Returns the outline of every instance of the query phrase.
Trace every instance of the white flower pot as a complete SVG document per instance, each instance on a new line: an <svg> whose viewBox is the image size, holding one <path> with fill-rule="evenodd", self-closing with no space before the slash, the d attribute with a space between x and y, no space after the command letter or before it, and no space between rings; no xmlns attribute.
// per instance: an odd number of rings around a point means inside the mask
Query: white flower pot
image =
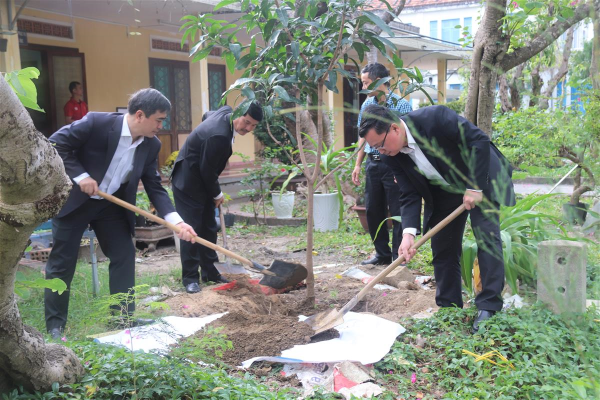
<svg viewBox="0 0 600 400"><path fill-rule="evenodd" d="M276 216L278 219L292 218L292 213L294 204L295 194L294 192L286 192L282 194L279 192L271 192L272 197L272 201Z"/></svg>
<svg viewBox="0 0 600 400"><path fill-rule="evenodd" d="M313 213L314 229L322 232L334 230L338 230L339 220L339 209L340 205L337 193L332 193L328 194L314 194L314 209Z"/></svg>

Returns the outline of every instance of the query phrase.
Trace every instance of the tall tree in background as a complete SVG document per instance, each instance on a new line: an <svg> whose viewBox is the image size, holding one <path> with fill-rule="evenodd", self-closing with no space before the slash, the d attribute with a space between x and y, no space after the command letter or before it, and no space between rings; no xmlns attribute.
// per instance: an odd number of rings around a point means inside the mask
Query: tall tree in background
<svg viewBox="0 0 600 400"><path fill-rule="evenodd" d="M545 49L573 25L590 16L593 10L597 14L600 9L600 0L556 0L544 2L521 0L508 1L502 0L487 0L485 4L485 11L474 40L470 82L464 116L490 135L492 126L492 117L495 105L495 91L499 76L522 64Z"/></svg>

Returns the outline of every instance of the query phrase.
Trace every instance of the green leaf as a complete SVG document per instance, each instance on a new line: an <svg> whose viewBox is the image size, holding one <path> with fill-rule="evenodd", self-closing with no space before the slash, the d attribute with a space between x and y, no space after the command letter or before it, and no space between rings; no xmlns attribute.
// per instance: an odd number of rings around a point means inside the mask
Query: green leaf
<svg viewBox="0 0 600 400"><path fill-rule="evenodd" d="M39 78L39 70L33 67L27 67L27 68L7 74L5 78L7 82L15 92L17 96L24 106L37 111L44 112L37 103L37 90L35 85L32 80Z"/></svg>
<svg viewBox="0 0 600 400"><path fill-rule="evenodd" d="M236 59L233 53L229 52L224 55L224 56L227 67L230 73L232 74L235 72L236 60Z"/></svg>
<svg viewBox="0 0 600 400"><path fill-rule="evenodd" d="M352 48L357 52L360 62L363 62L364 58L364 49L361 42L355 42L352 44Z"/></svg>
<svg viewBox="0 0 600 400"><path fill-rule="evenodd" d="M236 61L239 60L240 56L241 49L241 45L237 43L231 43L229 46L229 48L233 54L234 56Z"/></svg>
<svg viewBox="0 0 600 400"><path fill-rule="evenodd" d="M289 19L287 12L288 11L280 8L278 8L277 7L276 12L283 26L287 28L288 27Z"/></svg>
<svg viewBox="0 0 600 400"><path fill-rule="evenodd" d="M243 96L250 100L254 100L255 99L255 95L254 91L250 88L248 87L246 87L241 90L242 97Z"/></svg>
<svg viewBox="0 0 600 400"><path fill-rule="evenodd" d="M296 41L292 41L291 44L291 48L292 54L295 60L297 60L299 57L300 51L300 47L298 42Z"/></svg>
<svg viewBox="0 0 600 400"><path fill-rule="evenodd" d="M387 24L378 16L371 12L367 11L363 11L364 15L368 17L372 22L386 33L391 37L395 37L393 32Z"/></svg>
<svg viewBox="0 0 600 400"><path fill-rule="evenodd" d="M283 87L279 86L274 86L273 89L275 92L282 100L287 101L292 101L289 95L285 89Z"/></svg>
<svg viewBox="0 0 600 400"><path fill-rule="evenodd" d="M236 3L240 1L238 0L223 0L216 5L213 10L215 11L219 9L230 5Z"/></svg>

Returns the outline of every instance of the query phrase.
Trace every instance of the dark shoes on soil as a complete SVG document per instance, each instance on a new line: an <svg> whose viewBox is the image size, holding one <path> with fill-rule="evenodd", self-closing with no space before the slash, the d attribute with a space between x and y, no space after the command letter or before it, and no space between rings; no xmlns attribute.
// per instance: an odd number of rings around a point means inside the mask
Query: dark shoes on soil
<svg viewBox="0 0 600 400"><path fill-rule="evenodd" d="M61 340L62 336L62 330L59 328L53 328L48 331L49 335L51 336L52 340Z"/></svg>
<svg viewBox="0 0 600 400"><path fill-rule="evenodd" d="M392 262L391 258L387 258L376 256L368 260L361 262L361 265L370 265L368 264L377 265L388 265Z"/></svg>
<svg viewBox="0 0 600 400"><path fill-rule="evenodd" d="M229 283L230 281L221 275L217 275L219 276L212 278L208 278L202 277L202 281L205 283L209 282L220 283Z"/></svg>
<svg viewBox="0 0 600 400"><path fill-rule="evenodd" d="M201 291L201 289L198 283L191 283L187 285L185 285L185 289L187 293L192 294L197 293Z"/></svg>
<svg viewBox="0 0 600 400"><path fill-rule="evenodd" d="M480 323L486 320L491 318L496 313L495 311L485 310L479 310L477 316L474 321L472 331L473 335L474 334L478 333Z"/></svg>

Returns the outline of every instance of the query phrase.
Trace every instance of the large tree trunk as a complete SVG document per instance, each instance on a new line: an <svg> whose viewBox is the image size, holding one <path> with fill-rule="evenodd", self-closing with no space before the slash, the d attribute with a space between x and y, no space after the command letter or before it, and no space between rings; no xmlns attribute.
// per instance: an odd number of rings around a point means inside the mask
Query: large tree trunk
<svg viewBox="0 0 600 400"><path fill-rule="evenodd" d="M499 65L508 47L509 40L502 34L502 19L506 13L506 0L488 0L486 4L484 16L475 36L471 66L471 73L465 111L465 117L475 124L486 133L491 134L491 129L498 69L494 67Z"/></svg>
<svg viewBox="0 0 600 400"><path fill-rule="evenodd" d="M23 325L15 299L14 285L18 262L35 227L58 212L66 200L71 187L70 181L64 171L62 161L53 147L35 128L29 115L5 80L0 76L0 267L0 389L5 391L12 387L22 386L30 390L49 390L53 382L74 383L85 371L74 353L69 349L57 344L46 344L41 334L33 328Z"/></svg>
<svg viewBox="0 0 600 400"><path fill-rule="evenodd" d="M543 30L537 33L528 44L507 54L511 38L503 32L503 19L506 15L506 8L507 2L503 0L487 0L485 12L480 26L476 34L474 41L469 88L465 110L465 117L475 124L486 133L491 134L492 120L494 108L495 90L498 74L502 74L523 63L542 51L556 40L563 33L572 26L590 15L590 10L594 7L597 14L600 8L600 0L592 0L579 4L574 10L573 17L557 19Z"/></svg>
<svg viewBox="0 0 600 400"><path fill-rule="evenodd" d="M566 75L568 71L571 52L573 43L573 39L575 27L571 27L567 32L566 39L563 50L561 59L561 63L557 70L553 72L551 79L547 83L547 85L542 94L539 101L538 107L543 110L548 109L549 105L549 100L552 96L554 90L558 84Z"/></svg>

